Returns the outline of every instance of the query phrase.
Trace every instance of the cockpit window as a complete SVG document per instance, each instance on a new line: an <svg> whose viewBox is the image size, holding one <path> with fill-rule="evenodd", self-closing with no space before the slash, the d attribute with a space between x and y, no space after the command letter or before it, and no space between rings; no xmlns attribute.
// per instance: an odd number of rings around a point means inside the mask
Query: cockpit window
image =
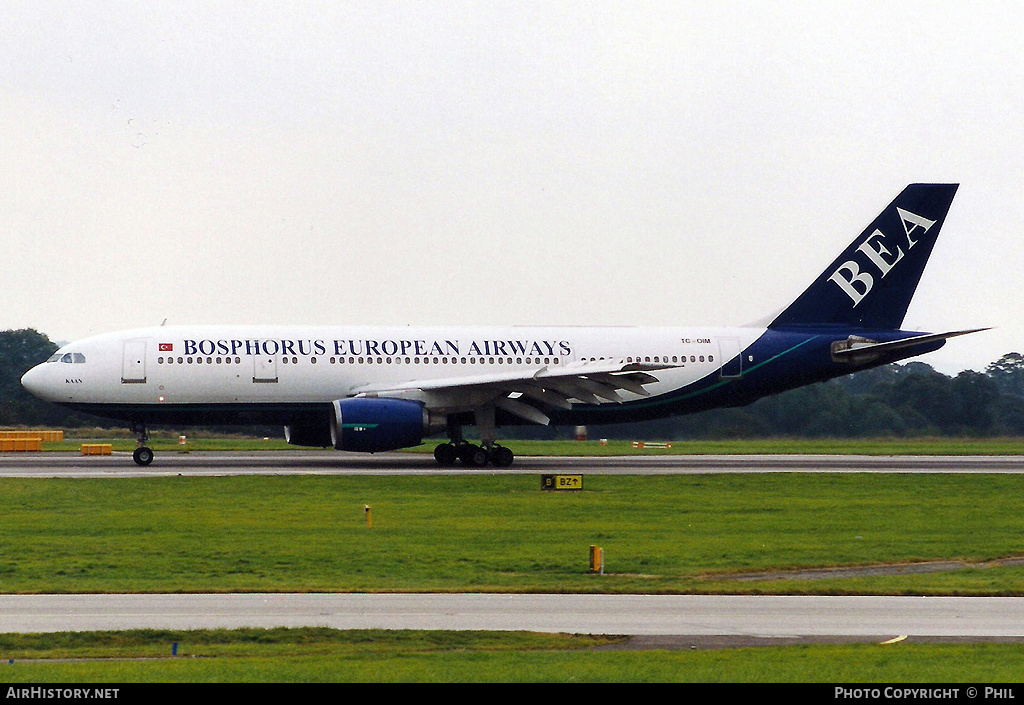
<svg viewBox="0 0 1024 705"><path fill-rule="evenodd" d="M80 353L63 353L57 352L48 359L47 362L59 362L67 364L81 364L86 362L86 359L84 355Z"/></svg>

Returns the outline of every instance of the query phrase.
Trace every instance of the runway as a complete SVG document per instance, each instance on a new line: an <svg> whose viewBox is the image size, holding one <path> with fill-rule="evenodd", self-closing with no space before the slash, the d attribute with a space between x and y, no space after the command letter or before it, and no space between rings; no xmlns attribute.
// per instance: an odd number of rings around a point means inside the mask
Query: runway
<svg viewBox="0 0 1024 705"><path fill-rule="evenodd" d="M438 467L429 453L407 453L353 454L332 451L303 451L232 452L160 452L151 466L136 466L127 452L106 456L80 456L76 452L0 454L0 477L125 477L261 475L462 475L567 473L641 475L675 474L773 473L1024 473L1024 456L884 456L838 455L645 455L596 457L518 457L510 468L466 468L460 465L447 468Z"/></svg>
<svg viewBox="0 0 1024 705"><path fill-rule="evenodd" d="M0 595L0 632L50 632L83 630L257 628L317 626L345 629L506 630L648 636L732 637L733 641L841 637L881 639L906 636L994 640L1024 637L1024 611L1018 598L759 596L710 596L446 594L167 594L159 595Z"/></svg>

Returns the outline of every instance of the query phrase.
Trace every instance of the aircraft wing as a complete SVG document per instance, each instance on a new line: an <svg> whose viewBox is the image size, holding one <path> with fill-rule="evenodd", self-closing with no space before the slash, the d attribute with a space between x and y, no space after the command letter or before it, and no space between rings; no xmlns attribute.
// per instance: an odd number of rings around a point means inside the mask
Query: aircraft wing
<svg viewBox="0 0 1024 705"><path fill-rule="evenodd" d="M641 396L650 396L644 386L659 381L651 372L681 367L682 365L652 363L631 363L624 360L602 360L598 361L582 361L558 366L548 365L531 371L515 370L454 378L450 377L393 384L378 384L358 386L349 391L349 396L415 398L423 401L433 410L445 413L472 411L491 405L530 422L547 425L550 420L543 410L544 406L570 410L573 400L589 404L616 403L624 401L621 392L628 392Z"/></svg>

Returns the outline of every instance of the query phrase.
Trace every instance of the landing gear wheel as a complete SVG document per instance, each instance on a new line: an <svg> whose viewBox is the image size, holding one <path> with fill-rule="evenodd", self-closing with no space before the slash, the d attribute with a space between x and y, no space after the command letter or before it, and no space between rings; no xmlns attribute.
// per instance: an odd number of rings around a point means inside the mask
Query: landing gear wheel
<svg viewBox="0 0 1024 705"><path fill-rule="evenodd" d="M472 451L470 454L470 464L475 467L482 467L486 465L488 461L488 450L482 447L474 446Z"/></svg>
<svg viewBox="0 0 1024 705"><path fill-rule="evenodd" d="M511 466L514 460L514 453L509 449L502 446L493 446L491 450L490 457L491 462L498 467L506 467Z"/></svg>
<svg viewBox="0 0 1024 705"><path fill-rule="evenodd" d="M450 466L454 464L458 455L456 447L450 443L442 443L437 446L434 451L434 456L438 465L443 466Z"/></svg>
<svg viewBox="0 0 1024 705"><path fill-rule="evenodd" d="M471 467L481 467L487 464L488 460L488 453L485 448L467 443L459 449L459 458L464 465Z"/></svg>
<svg viewBox="0 0 1024 705"><path fill-rule="evenodd" d="M137 435L138 443L137 447L133 453L133 459L135 463L141 466L147 466L152 463L154 456L153 451L148 447L145 444L149 437L144 421L133 420L130 427L132 432Z"/></svg>

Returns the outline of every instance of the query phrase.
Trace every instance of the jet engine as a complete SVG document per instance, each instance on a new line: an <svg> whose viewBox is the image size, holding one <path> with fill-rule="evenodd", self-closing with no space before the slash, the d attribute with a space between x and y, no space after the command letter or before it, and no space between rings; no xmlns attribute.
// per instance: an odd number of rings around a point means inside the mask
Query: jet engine
<svg viewBox="0 0 1024 705"><path fill-rule="evenodd" d="M388 398L350 398L333 401L333 411L329 418L316 422L306 421L285 426L285 438L289 444L306 446L333 447L339 450L366 452L380 452L420 445L424 436L432 432L430 416L422 402Z"/></svg>

